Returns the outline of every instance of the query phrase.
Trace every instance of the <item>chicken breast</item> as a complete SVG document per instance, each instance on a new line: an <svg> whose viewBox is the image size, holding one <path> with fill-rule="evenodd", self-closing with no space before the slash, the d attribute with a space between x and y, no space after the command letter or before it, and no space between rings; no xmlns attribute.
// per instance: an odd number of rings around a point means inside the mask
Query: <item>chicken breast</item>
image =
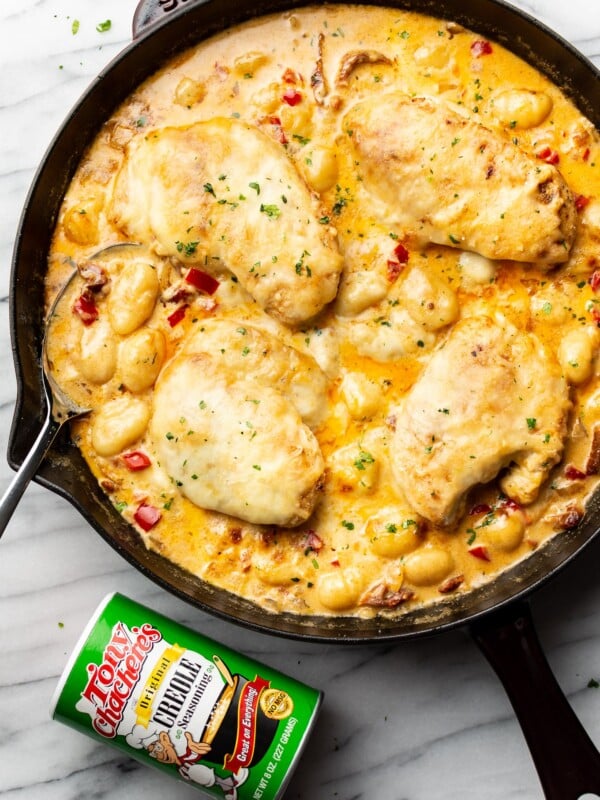
<svg viewBox="0 0 600 800"><path fill-rule="evenodd" d="M357 104L345 115L344 124L366 188L381 204L375 211L379 217L426 241L476 252L490 259L504 259L553 265L567 260L576 234L576 209L567 184L555 167L523 151L509 139L461 116L436 99L422 97L412 98L400 93L390 93L384 97L375 96Z"/></svg>
<svg viewBox="0 0 600 800"><path fill-rule="evenodd" d="M304 392L296 390L303 374L316 376L319 371L308 355L305 362L298 353L296 376L283 377L283 367L292 349L279 345L277 351L244 355L244 347L254 349L269 343L269 335L243 328L232 330L233 323L220 321L208 332L203 346L201 332L195 336L191 344L163 370L154 392L154 409L149 431L158 461L182 494L199 507L218 511L255 524L294 526L302 523L311 515L319 495L324 464L318 441L304 422L295 404L307 406ZM247 357L264 359L255 377L251 371L244 372L241 363Z"/></svg>
<svg viewBox="0 0 600 800"><path fill-rule="evenodd" d="M156 249L163 255L174 256L186 263L231 270L243 286L266 311L287 325L296 325L314 316L335 297L342 263L333 228L318 221L323 218L318 204L281 146L260 130L235 119L216 118L187 127L159 129L137 139L129 146L124 163L116 179L109 214L113 222L131 238L155 242Z"/></svg>
<svg viewBox="0 0 600 800"><path fill-rule="evenodd" d="M396 414L396 427L391 446L393 473L396 481L415 510L434 523L444 525L453 523L463 511L467 491L473 486L489 482L503 469L508 468L499 485L508 496L523 504L532 502L553 465L560 460L567 431L566 422L570 406L567 385L556 360L533 335L521 332L504 320L495 321L484 315L458 321L442 348L435 353L418 381L406 396Z"/></svg>
<svg viewBox="0 0 600 800"><path fill-rule="evenodd" d="M204 319L201 326L185 345L185 353L210 356L215 365L234 380L244 377L261 386L274 389L280 393L292 403L305 423L312 428L318 427L327 412L328 379L312 356L284 343L274 334L242 320L224 318Z"/></svg>

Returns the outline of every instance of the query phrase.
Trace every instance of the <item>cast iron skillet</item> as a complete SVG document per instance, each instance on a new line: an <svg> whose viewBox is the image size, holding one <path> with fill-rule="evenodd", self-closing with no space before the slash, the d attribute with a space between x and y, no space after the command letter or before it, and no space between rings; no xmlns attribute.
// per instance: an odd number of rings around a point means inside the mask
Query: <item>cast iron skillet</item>
<svg viewBox="0 0 600 800"><path fill-rule="evenodd" d="M147 550L133 528L127 524L106 499L78 451L65 434L55 442L35 480L69 500L110 545L138 569L167 590L209 613L263 632L316 641L354 644L394 641L441 632L465 623L503 681L528 741L546 796L554 800L574 800L589 791L600 795L600 756L575 716L551 673L537 639L525 597L564 567L597 536L600 523L600 495L594 499L579 527L553 538L550 543L485 587L427 609L416 610L395 620L319 619L283 614L270 616L249 602L208 585ZM300 3L287 0L141 0L134 17L134 41L101 74L77 104L54 139L35 178L20 223L14 251L10 294L12 343L18 383L18 395L9 442L8 459L13 469L21 464L36 437L44 416L40 360L44 305L43 282L49 245L62 197L85 150L104 121L135 87L172 55L214 33L262 13L287 10ZM498 0L384 0L384 4L449 18L498 41L548 75L570 95L583 113L600 129L600 74L583 56L535 20Z"/></svg>

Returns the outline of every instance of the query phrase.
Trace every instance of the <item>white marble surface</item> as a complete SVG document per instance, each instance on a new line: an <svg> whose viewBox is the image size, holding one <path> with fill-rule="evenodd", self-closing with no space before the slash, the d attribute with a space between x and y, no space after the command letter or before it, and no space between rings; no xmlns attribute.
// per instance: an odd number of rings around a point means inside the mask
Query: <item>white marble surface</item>
<svg viewBox="0 0 600 800"><path fill-rule="evenodd" d="M350 648L292 642L250 632L201 613L156 587L115 554L65 501L33 483L0 542L0 796L20 800L197 798L198 793L48 719L48 706L60 672L87 619L105 593L116 589L190 626L325 690L326 699L320 722L285 797L307 800L377 798L381 800L519 800L541 797L540 787L522 736L501 686L471 640L461 631L397 646ZM9 264L19 216L34 170L59 123L97 72L128 42L135 0L4 0L0 5L0 449L5 454L15 394L8 328ZM600 744L600 690L586 687L591 677L600 680L600 545L598 541L579 561L531 600L540 635L558 680L596 744ZM516 4L544 21L600 65L600 8L598 0L521 0ZM11 473L3 457L0 461L0 489L8 485ZM113 22L109 32L98 33L95 26L108 18ZM78 34L72 35L72 20L81 20Z"/></svg>

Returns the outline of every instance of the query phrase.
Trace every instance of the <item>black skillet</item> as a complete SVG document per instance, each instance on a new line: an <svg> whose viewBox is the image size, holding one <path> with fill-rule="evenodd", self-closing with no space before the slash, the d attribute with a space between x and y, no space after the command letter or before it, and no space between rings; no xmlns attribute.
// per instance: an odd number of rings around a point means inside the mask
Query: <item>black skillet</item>
<svg viewBox="0 0 600 800"><path fill-rule="evenodd" d="M267 633L322 642L343 643L379 643L414 638L466 625L504 684L529 744L546 797L552 800L573 800L588 792L600 796L600 756L571 709L550 670L536 636L526 597L560 571L599 534L600 497L594 498L580 526L561 535L485 587L427 609L414 611L397 619L362 620L346 618L316 620L287 614L269 616L251 603L210 586L147 550L133 528L116 512L101 491L80 454L65 434L56 441L37 474L36 481L68 499L115 550L151 579L175 595L216 616ZM49 148L32 185L20 223L14 251L10 296L12 345L17 375L18 393L7 458L14 469L23 462L40 429L44 415L40 357L43 328L43 284L47 253L62 197L85 150L104 121L138 85L172 55L214 33L261 14L294 8L292 0L176 0L141 0L133 21L134 41L99 76L71 112ZM388 0L382 4L449 18L499 42L544 72L571 96L581 111L600 129L600 74L590 62L539 22L499 0Z"/></svg>

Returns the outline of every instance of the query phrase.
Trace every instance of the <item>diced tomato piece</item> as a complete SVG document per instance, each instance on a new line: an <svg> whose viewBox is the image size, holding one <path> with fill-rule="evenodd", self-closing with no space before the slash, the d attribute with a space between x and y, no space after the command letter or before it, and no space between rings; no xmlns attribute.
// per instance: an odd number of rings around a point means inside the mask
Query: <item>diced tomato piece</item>
<svg viewBox="0 0 600 800"><path fill-rule="evenodd" d="M188 306L187 304L183 304L173 311L167 318L170 326L173 327L175 326L184 319Z"/></svg>
<svg viewBox="0 0 600 800"><path fill-rule="evenodd" d="M162 517L161 512L155 507L146 503L141 503L138 507L134 514L134 521L146 532L153 528L158 523Z"/></svg>
<svg viewBox="0 0 600 800"><path fill-rule="evenodd" d="M291 106L295 106L302 101L302 94L294 89L290 88L285 91L283 95L282 100L286 103Z"/></svg>
<svg viewBox="0 0 600 800"><path fill-rule="evenodd" d="M582 471L572 465L570 465L565 468L565 477L571 480L581 480L586 478L586 474Z"/></svg>
<svg viewBox="0 0 600 800"><path fill-rule="evenodd" d="M86 290L78 297L73 306L73 312L79 316L84 325L89 326L99 317L99 311L92 293Z"/></svg>
<svg viewBox="0 0 600 800"><path fill-rule="evenodd" d="M185 276L185 281L193 286L197 289L210 295L214 294L220 285L218 280L202 270L195 268L190 268Z"/></svg>
<svg viewBox="0 0 600 800"><path fill-rule="evenodd" d="M586 162L589 160L590 152L591 154L590 148L586 148L583 153L582 158L583 161Z"/></svg>
<svg viewBox="0 0 600 800"><path fill-rule="evenodd" d="M336 567L340 567L340 561L337 559L334 560L330 562L332 566Z"/></svg>
<svg viewBox="0 0 600 800"><path fill-rule="evenodd" d="M482 56L491 54L494 51L490 42L486 40L477 40L472 43L470 48L471 52L474 56L478 58Z"/></svg>
<svg viewBox="0 0 600 800"><path fill-rule="evenodd" d="M151 466L151 460L146 454L141 451L132 451L122 455L121 457L127 467L131 471L139 471Z"/></svg>
<svg viewBox="0 0 600 800"><path fill-rule="evenodd" d="M590 198L582 195L576 195L575 200L575 208L579 211L583 210L590 202Z"/></svg>
<svg viewBox="0 0 600 800"><path fill-rule="evenodd" d="M409 258L409 252L406 248L402 243L398 243L394 249L394 253L399 263L404 264L408 262Z"/></svg>
<svg viewBox="0 0 600 800"><path fill-rule="evenodd" d="M479 545L468 550L469 554L479 559L487 562L491 561L489 554L486 547Z"/></svg>
<svg viewBox="0 0 600 800"><path fill-rule="evenodd" d="M559 153L548 146L546 146L536 154L538 158L550 164L555 165L559 163L560 159Z"/></svg>
<svg viewBox="0 0 600 800"><path fill-rule="evenodd" d="M471 508L472 509L468 512L470 516L476 516L482 514L487 514L492 511L492 507L488 504L480 503L482 504L477 504Z"/></svg>
<svg viewBox="0 0 600 800"><path fill-rule="evenodd" d="M595 270L592 274L589 279L589 283L593 291L596 292L600 289L600 270Z"/></svg>

